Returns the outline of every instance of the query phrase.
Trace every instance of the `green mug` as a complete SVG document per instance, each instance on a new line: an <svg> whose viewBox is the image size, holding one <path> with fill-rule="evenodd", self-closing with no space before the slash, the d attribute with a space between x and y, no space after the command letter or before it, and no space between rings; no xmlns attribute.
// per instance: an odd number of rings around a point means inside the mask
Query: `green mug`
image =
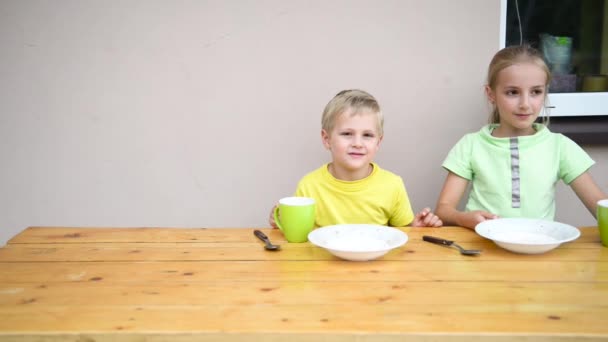
<svg viewBox="0 0 608 342"><path fill-rule="evenodd" d="M304 242L308 241L308 235L314 227L315 221L315 199L304 197L287 197L279 200L279 203L274 212L275 223L283 233L288 242Z"/></svg>
<svg viewBox="0 0 608 342"><path fill-rule="evenodd" d="M596 214L597 219L598 227L601 239L602 245L608 247L608 199L604 199L597 202L597 216Z"/></svg>

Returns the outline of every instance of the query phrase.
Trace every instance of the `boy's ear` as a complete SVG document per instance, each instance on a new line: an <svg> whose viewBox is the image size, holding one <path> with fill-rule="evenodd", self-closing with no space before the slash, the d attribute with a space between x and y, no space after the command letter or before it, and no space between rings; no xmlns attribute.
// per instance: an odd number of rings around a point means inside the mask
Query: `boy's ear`
<svg viewBox="0 0 608 342"><path fill-rule="evenodd" d="M495 95L493 91L489 85L486 85L485 88L485 92L489 102L491 102L493 105L495 102Z"/></svg>
<svg viewBox="0 0 608 342"><path fill-rule="evenodd" d="M322 142L326 149L330 150L329 137L329 135L326 130L322 129L321 134Z"/></svg>

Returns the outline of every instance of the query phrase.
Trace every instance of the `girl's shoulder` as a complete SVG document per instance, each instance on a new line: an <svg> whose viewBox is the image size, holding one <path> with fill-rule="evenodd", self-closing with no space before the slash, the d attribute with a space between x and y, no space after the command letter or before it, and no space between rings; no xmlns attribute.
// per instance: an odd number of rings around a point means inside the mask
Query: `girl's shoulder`
<svg viewBox="0 0 608 342"><path fill-rule="evenodd" d="M564 146L579 146L573 140L561 133L552 132L549 127L541 124L534 124L537 132L534 136L530 136L530 141L539 143L542 142L546 142L550 144L555 146L556 148L560 148Z"/></svg>
<svg viewBox="0 0 608 342"><path fill-rule="evenodd" d="M489 139L492 139L491 133L492 129L493 129L491 125L486 125L479 130L474 132L470 132L465 134L458 140L457 145L472 145L483 142Z"/></svg>

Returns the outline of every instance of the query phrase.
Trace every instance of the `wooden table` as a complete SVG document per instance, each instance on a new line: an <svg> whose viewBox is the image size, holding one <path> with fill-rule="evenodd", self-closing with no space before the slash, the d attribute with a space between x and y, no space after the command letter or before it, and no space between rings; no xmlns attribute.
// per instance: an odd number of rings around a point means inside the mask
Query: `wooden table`
<svg viewBox="0 0 608 342"><path fill-rule="evenodd" d="M432 228L404 228L410 239L406 245L389 253L381 259L369 262L343 261L308 243L288 245L277 230L263 229L273 241L282 244L281 252L267 252L253 234L253 228L197 229L157 228L69 228L31 227L14 237L0 251L0 341L316 341L555 341L608 340L608 248L601 247L597 227L581 228L581 238L542 255L518 255L501 249L467 229L456 227ZM462 256L456 250L421 241L424 234L455 240L468 248L484 249L482 255L475 257Z"/></svg>

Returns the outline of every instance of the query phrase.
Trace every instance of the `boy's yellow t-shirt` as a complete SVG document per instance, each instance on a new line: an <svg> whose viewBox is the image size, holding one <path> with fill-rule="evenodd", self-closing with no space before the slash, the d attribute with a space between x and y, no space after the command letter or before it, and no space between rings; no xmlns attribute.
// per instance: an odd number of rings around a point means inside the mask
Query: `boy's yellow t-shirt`
<svg viewBox="0 0 608 342"><path fill-rule="evenodd" d="M316 212L315 223L317 227L341 224L373 224L400 227L405 226L413 221L414 215L411 206L402 178L391 172L380 168L377 164L372 163L373 167L372 173L366 178L356 181L346 181L335 179L328 170L328 163L318 169L309 173L300 180L296 190L295 196L308 197L315 199L316 203Z"/></svg>

